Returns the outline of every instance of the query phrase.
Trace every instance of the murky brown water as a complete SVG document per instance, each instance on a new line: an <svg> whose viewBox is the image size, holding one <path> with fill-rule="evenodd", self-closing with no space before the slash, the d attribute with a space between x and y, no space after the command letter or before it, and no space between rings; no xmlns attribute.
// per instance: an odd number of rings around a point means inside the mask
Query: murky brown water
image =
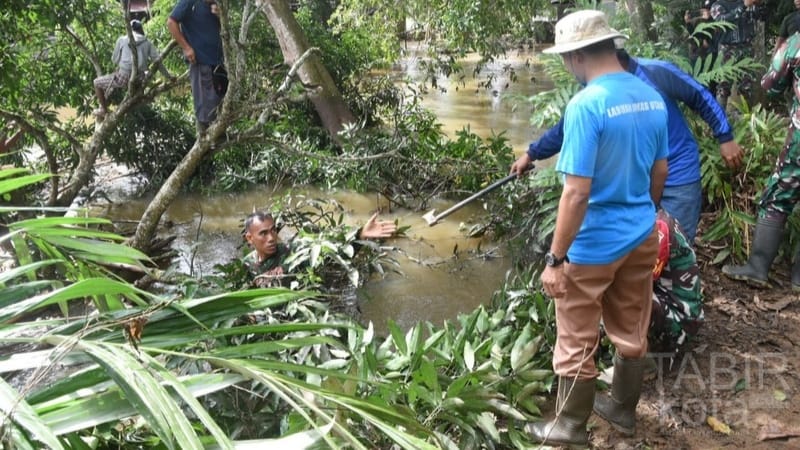
<svg viewBox="0 0 800 450"><path fill-rule="evenodd" d="M552 82L541 73L539 59L541 55L529 49L509 51L506 55L486 64L478 74L472 76L480 57L473 53L461 61L463 78L459 75L437 78L437 88L429 87L423 98L423 104L436 114L445 132L452 136L466 125L478 135L486 137L503 132L518 155L541 133L529 124L532 111L530 104L519 101L516 97L526 97L553 87ZM424 77L418 56L424 49L415 44L409 44L408 52L410 56L398 62L399 72L418 82ZM489 86L482 85L490 75L494 75ZM512 81L512 73L516 75L516 81Z"/></svg>
<svg viewBox="0 0 800 450"><path fill-rule="evenodd" d="M383 215L383 219L399 219L400 224L412 226L406 236L386 241L400 250L394 255L399 264L399 273L388 272L384 277L371 279L359 292L363 321L373 321L378 332L385 331L387 320L394 320L404 329L423 319L439 324L490 300L493 292L500 288L509 265L503 244L465 237L459 226L481 210L479 201L430 228L421 217L423 212L396 210ZM543 75L536 73L536 82L532 81L536 58L531 52L519 53L515 51L485 67L479 78L473 78L472 74L477 58L468 58L463 63L465 76L462 83L457 80L437 80L441 90L430 90L424 97L424 104L436 113L446 132L451 135L466 126L483 137L504 132L517 154L524 150L537 133L529 124L530 107L513 101L507 95L529 95L549 86ZM178 198L163 218L174 226L167 232L178 236L174 246L183 252L179 262L180 270L202 276L213 273L213 266L242 254L241 224L244 216L255 208L265 208L285 194L265 187L242 193L209 196L192 195ZM322 198L331 196L345 207L349 223L361 225L378 206L378 196L344 191L322 192L316 189L300 188L294 192ZM117 219L137 220L140 216L148 200L116 203L103 213ZM411 79L419 79L418 60L411 57L398 64ZM478 82L485 80L488 70L496 75L489 88L477 87ZM480 247L482 253L492 249L491 257L481 258L471 251ZM432 205L441 212L454 202L442 201ZM518 81L511 83L509 68L515 69Z"/></svg>

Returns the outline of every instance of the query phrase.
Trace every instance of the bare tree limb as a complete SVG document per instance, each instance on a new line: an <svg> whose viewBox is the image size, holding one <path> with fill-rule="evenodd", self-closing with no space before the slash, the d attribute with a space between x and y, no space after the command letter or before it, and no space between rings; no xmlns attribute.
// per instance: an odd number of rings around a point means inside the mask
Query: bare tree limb
<svg viewBox="0 0 800 450"><path fill-rule="evenodd" d="M300 68L312 54L319 52L319 49L315 47L311 47L302 54L292 65L283 82L273 95L273 99L276 99L288 91L292 84ZM268 116L272 111L273 108L265 108L260 115L256 125L250 128L253 130L257 127L263 127L266 122ZM274 103L270 106L274 107Z"/></svg>
<svg viewBox="0 0 800 450"><path fill-rule="evenodd" d="M99 76L105 73L95 54L86 46L77 34L73 31L71 27L67 25L68 26L64 26L65 31L69 34L75 43L78 48L82 51L93 66L95 70L96 75Z"/></svg>

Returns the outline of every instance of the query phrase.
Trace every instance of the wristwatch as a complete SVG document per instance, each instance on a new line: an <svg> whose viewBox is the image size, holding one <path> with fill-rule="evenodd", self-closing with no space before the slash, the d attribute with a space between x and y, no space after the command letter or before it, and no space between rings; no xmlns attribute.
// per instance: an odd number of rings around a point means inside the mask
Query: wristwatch
<svg viewBox="0 0 800 450"><path fill-rule="evenodd" d="M546 266L551 267L557 267L564 263L565 261L568 262L568 258L566 255L560 258L556 256L553 252L549 252L545 254L545 262Z"/></svg>

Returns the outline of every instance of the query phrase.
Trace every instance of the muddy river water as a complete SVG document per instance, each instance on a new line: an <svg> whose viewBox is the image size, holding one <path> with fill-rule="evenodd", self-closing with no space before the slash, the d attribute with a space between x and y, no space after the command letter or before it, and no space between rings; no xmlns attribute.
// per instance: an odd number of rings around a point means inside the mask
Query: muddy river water
<svg viewBox="0 0 800 450"><path fill-rule="evenodd" d="M481 202L476 202L431 228L421 217L424 211L393 210L383 215L384 219L399 219L400 225L410 226L407 236L389 240L385 243L401 250L393 254L399 265L399 273L387 272L385 276L372 278L358 292L363 322L372 321L378 331L385 330L387 320L394 320L404 329L421 320L428 320L438 324L490 301L493 292L501 287L510 263L503 244L464 236L463 227L482 207ZM436 89L430 89L423 97L423 103L436 114L444 129L450 135L465 127L482 136L504 133L517 153L521 153L538 133L529 124L531 106L514 100L511 96L529 95L548 87L545 76L538 72L535 52L515 50L484 67L478 78L471 76L478 58L472 57L462 60L465 76L462 80L439 78ZM163 219L175 225L168 232L178 235L174 247L182 250L178 263L181 270L199 275L212 273L214 265L243 254L241 227L243 217L254 208L267 208L274 200L282 197L287 190L262 187L244 193L222 194L212 196L186 195L176 200ZM290 189L294 193L335 199L344 206L349 224L363 224L372 212L381 206L379 196L338 190L325 192L303 187ZM117 220L134 220L139 219L147 200L115 202L104 213ZM418 59L411 55L395 65L399 75L415 80L420 78ZM479 246L483 252L493 250L489 258L479 258L469 251ZM445 209L455 201L439 200L432 205L438 212ZM494 76L489 86L478 86L490 72ZM513 69L517 81L513 83L509 69Z"/></svg>

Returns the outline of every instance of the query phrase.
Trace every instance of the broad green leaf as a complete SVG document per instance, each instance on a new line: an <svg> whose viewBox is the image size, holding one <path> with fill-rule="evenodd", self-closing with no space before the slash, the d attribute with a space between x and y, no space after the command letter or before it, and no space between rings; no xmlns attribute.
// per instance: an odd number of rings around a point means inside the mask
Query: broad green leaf
<svg viewBox="0 0 800 450"><path fill-rule="evenodd" d="M4 373L22 370L30 370L49 366L56 362L53 357L58 351L52 349L25 352L18 352L0 357L0 373ZM82 352L69 352L59 356L58 363L67 366L82 364L91 361Z"/></svg>
<svg viewBox="0 0 800 450"><path fill-rule="evenodd" d="M463 355L466 368L471 371L473 370L475 361L475 353L472 346L471 341L467 340L464 346L464 355Z"/></svg>
<svg viewBox="0 0 800 450"><path fill-rule="evenodd" d="M516 371L528 363L538 350L542 341L542 336L537 336L532 339L531 329L531 325L527 324L515 342L511 352L511 366L513 371Z"/></svg>
<svg viewBox="0 0 800 450"><path fill-rule="evenodd" d="M100 234L108 234L120 239L125 239L120 236L112 233L104 232L97 230L93 230L77 228L60 228L65 226L86 225L109 225L113 224L110 220L102 218L86 217L67 217L62 216L58 217L40 217L18 221L10 224L9 228L13 230L20 229L39 231L37 230L43 228L83 231L95 231Z"/></svg>
<svg viewBox="0 0 800 450"><path fill-rule="evenodd" d="M433 390L438 391L440 387L439 385L437 373L433 363L432 363L426 359L423 359L420 364L419 371L421 378L423 382L429 389Z"/></svg>
<svg viewBox="0 0 800 450"><path fill-rule="evenodd" d="M54 227L50 228L36 228L25 231L31 235L45 239L52 237L85 238L99 242L110 241L117 241L122 242L126 238L113 233L96 230L82 228L68 227ZM121 244L118 244L126 248L138 253L139 251L131 247L127 247ZM146 255L140 253L141 259L147 259Z"/></svg>
<svg viewBox="0 0 800 450"><path fill-rule="evenodd" d="M51 177L49 174L35 174L9 179L0 180L0 195L17 190L29 185L38 183Z"/></svg>
<svg viewBox="0 0 800 450"><path fill-rule="evenodd" d="M427 352L432 346L436 345L445 333L445 330L438 330L429 336L425 341L423 345L423 352Z"/></svg>
<svg viewBox="0 0 800 450"><path fill-rule="evenodd" d="M150 294L140 290L129 284L105 278L89 278L52 292L44 293L0 310L0 324L26 313L60 302L100 295L126 294L134 301L139 293L148 297Z"/></svg>
<svg viewBox="0 0 800 450"><path fill-rule="evenodd" d="M333 359L326 361L319 365L319 368L329 370L333 370L342 369L350 364L350 361L346 359Z"/></svg>
<svg viewBox="0 0 800 450"><path fill-rule="evenodd" d="M124 393L125 397L146 420L155 433L159 435L165 445L172 449L194 449L201 450L203 446L189 421L182 411L181 406L174 401L164 388L156 381L145 367L130 354L127 346L118 346L81 340L76 343L76 347L86 351L98 364L102 365Z"/></svg>
<svg viewBox="0 0 800 450"><path fill-rule="evenodd" d="M63 396L68 396L72 398L79 398L82 394L75 394L79 391L90 395L87 391L92 387L110 381L110 378L103 369L93 364L82 369L72 372L53 383L37 389L32 393L27 395L26 398L31 404L35 404L38 412L42 414L42 404L52 399Z"/></svg>
<svg viewBox="0 0 800 450"><path fill-rule="evenodd" d="M50 259L48 260L37 261L26 265L22 265L0 273L0 285L30 272L34 272L43 267L60 263L61 261Z"/></svg>
<svg viewBox="0 0 800 450"><path fill-rule="evenodd" d="M210 355L219 358L241 358L251 356L259 356L277 352L289 349L296 349L319 344L324 344L336 347L342 347L341 342L326 336L309 336L301 338L291 338L280 340L259 342L211 350Z"/></svg>
<svg viewBox="0 0 800 450"><path fill-rule="evenodd" d="M64 449L56 436L47 424L46 425L26 401L9 385L0 377L0 410L5 415L10 416L13 421L28 432L35 439L51 449Z"/></svg>
<svg viewBox="0 0 800 450"><path fill-rule="evenodd" d="M61 282L46 280L39 280L41 281L27 282L22 284L18 284L3 288L0 291L0 309L13 304L23 301L40 293L45 290L61 287Z"/></svg>
<svg viewBox="0 0 800 450"><path fill-rule="evenodd" d="M47 424L55 433L60 435L86 429L138 414L137 409L126 398L117 386L109 387L108 383L101 383L97 385L83 388L81 396L63 394L35 407ZM242 381L243 377L237 374L200 374L180 378L181 382L192 396L200 397L226 388ZM175 401L179 399L176 395L172 397Z"/></svg>
<svg viewBox="0 0 800 450"><path fill-rule="evenodd" d="M9 167L7 168L0 169L0 179L10 178L24 173L29 173L30 170L26 168Z"/></svg>
<svg viewBox="0 0 800 450"><path fill-rule="evenodd" d="M193 412L196 417L204 424L206 428L216 440L217 444L224 449L234 449L233 445L228 437L205 409L190 391L168 370L155 359L146 354L141 356L148 363L150 367L155 369L159 375L177 394L180 398Z"/></svg>
<svg viewBox="0 0 800 450"><path fill-rule="evenodd" d="M496 427L495 420L492 414L488 412L484 412L479 414L477 418L477 425L496 442L500 441L500 436L499 432Z"/></svg>
<svg viewBox="0 0 800 450"><path fill-rule="evenodd" d="M392 339L397 349L404 355L408 354L408 349L405 338L402 332L394 321L389 320L387 324L392 337Z"/></svg>
<svg viewBox="0 0 800 450"><path fill-rule="evenodd" d="M517 409L514 408L509 404L503 401L496 399L490 399L486 401L490 407L495 411L508 417L512 418L516 420L526 420L526 417L520 413Z"/></svg>
<svg viewBox="0 0 800 450"><path fill-rule="evenodd" d="M24 266L28 266L34 263L31 251L26 241L20 233L10 233L11 239L14 249L14 255L16 258L20 267ZM30 282L36 281L36 274L32 272L25 272Z"/></svg>
<svg viewBox="0 0 800 450"><path fill-rule="evenodd" d="M137 261L149 259L148 257L134 248L119 244L79 238L71 238L60 236L47 236L46 239L51 244L78 251L83 252L85 257L91 257L100 259L104 258L108 258L110 262L123 261L134 265Z"/></svg>

